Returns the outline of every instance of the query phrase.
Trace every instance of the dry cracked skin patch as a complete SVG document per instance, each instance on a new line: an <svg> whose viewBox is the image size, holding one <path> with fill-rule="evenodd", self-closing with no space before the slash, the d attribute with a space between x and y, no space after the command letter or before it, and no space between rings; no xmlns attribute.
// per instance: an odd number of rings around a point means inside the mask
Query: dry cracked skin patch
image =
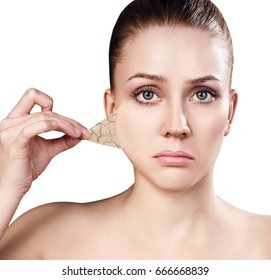
<svg viewBox="0 0 271 280"><path fill-rule="evenodd" d="M118 148L120 148L117 138L116 131L116 126L117 112L114 112L105 119L98 123L94 126L88 130L91 132L91 136L89 140L95 143L99 143L100 144Z"/></svg>

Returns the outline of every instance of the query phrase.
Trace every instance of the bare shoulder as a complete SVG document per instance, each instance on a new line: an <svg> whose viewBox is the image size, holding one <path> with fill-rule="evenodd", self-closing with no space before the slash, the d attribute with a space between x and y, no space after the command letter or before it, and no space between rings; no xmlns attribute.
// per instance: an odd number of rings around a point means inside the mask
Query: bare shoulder
<svg viewBox="0 0 271 280"><path fill-rule="evenodd" d="M59 220L62 212L66 209L72 208L72 204L68 203L51 203L39 206L28 211L22 215L11 224L7 230L1 242L0 249L0 259L42 259L42 251L44 235L51 224Z"/></svg>
<svg viewBox="0 0 271 280"><path fill-rule="evenodd" d="M271 258L271 216L255 214L251 214L250 217L251 238L251 242L254 243L255 248L258 249L258 259L266 259L270 260Z"/></svg>
<svg viewBox="0 0 271 280"><path fill-rule="evenodd" d="M90 236L91 232L95 232L94 225L102 221L107 217L114 214L113 213L119 199L117 195L116 197L111 198L95 202L87 203L59 202L42 205L28 211L21 216L9 226L0 244L0 259L39 259L62 258L54 252L65 252L69 251L69 245L74 250L76 243L79 249L80 242L83 243L86 236Z"/></svg>
<svg viewBox="0 0 271 280"><path fill-rule="evenodd" d="M248 217L249 224L251 228L251 230L256 236L260 236L262 240L265 244L267 247L268 245L271 252L271 216L267 215L253 214L249 213L247 219Z"/></svg>
<svg viewBox="0 0 271 280"><path fill-rule="evenodd" d="M246 241L246 248L248 257L254 259L271 259L271 216L252 213L240 210L240 214L239 227L240 237L244 232L243 236Z"/></svg>
<svg viewBox="0 0 271 280"><path fill-rule="evenodd" d="M231 243L230 248L228 245L229 253L230 251L229 258L246 259L271 259L271 216L258 214L243 210L234 206L223 200L219 199L218 201L221 202L222 207L217 208L221 211L219 215L220 219L220 225L224 232L228 233L224 238L228 237L226 244Z"/></svg>

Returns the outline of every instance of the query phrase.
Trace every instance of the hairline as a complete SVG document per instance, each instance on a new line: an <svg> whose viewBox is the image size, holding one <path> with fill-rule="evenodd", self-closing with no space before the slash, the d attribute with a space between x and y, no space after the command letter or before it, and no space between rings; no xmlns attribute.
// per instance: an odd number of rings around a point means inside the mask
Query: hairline
<svg viewBox="0 0 271 280"><path fill-rule="evenodd" d="M193 26L183 22L169 21L159 22L153 21L155 22L149 22L146 26L146 24L129 29L129 34L126 34L126 38L123 43L121 49L119 49L118 59L113 62L115 66L112 70L112 76L113 84L110 85L111 89L115 89L115 75L117 67L121 62L124 57L125 49L129 43L131 43L140 33L145 32L155 27L165 27L180 28L184 28L198 30L204 32L210 33L217 41L221 43L219 47L226 49L227 57L225 63L227 63L230 72L229 87L231 87L232 80L233 64L233 55L232 42L225 39L221 33L223 31L217 31L217 30L202 26ZM228 48L227 45L231 45Z"/></svg>

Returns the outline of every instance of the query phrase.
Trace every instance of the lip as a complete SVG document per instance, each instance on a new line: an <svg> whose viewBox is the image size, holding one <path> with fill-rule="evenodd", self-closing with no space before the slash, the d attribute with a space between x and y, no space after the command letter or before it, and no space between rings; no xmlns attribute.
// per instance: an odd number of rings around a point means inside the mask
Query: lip
<svg viewBox="0 0 271 280"><path fill-rule="evenodd" d="M184 167L196 159L193 156L186 152L182 151L178 151L164 150L154 155L153 158L157 159L162 165L167 166L180 167Z"/></svg>

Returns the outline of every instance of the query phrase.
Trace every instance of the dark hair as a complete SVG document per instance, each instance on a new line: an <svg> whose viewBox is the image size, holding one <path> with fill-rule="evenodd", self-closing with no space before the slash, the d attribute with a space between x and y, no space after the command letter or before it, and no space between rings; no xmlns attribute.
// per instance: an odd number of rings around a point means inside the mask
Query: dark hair
<svg viewBox="0 0 271 280"><path fill-rule="evenodd" d="M114 86L114 75L117 63L120 61L125 43L139 32L147 29L152 26L158 25L165 26L174 26L179 25L187 27L200 29L204 31L211 31L228 50L228 61L230 69L230 75L232 74L233 58L232 39L226 22L223 16L217 7L209 0L134 0L121 12L114 27L111 38L109 50L109 65L110 85L113 90Z"/></svg>

